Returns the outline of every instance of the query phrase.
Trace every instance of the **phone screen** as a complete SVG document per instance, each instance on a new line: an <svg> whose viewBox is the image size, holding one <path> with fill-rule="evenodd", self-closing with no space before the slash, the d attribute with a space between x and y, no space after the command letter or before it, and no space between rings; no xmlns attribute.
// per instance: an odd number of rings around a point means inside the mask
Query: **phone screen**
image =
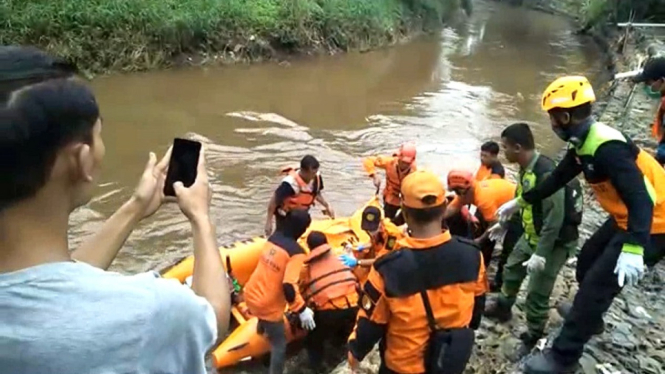
<svg viewBox="0 0 665 374"><path fill-rule="evenodd" d="M185 187L189 187L196 181L198 163L201 146L200 142L177 138L175 138L173 144L172 152L170 160L163 193L167 196L175 196L175 192L173 186L174 182L182 182Z"/></svg>

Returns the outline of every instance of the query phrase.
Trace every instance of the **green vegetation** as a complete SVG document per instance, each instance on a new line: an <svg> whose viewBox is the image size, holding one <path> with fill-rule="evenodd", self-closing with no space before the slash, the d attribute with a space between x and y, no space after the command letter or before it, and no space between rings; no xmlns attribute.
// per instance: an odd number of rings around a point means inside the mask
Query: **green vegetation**
<svg viewBox="0 0 665 374"><path fill-rule="evenodd" d="M39 46L70 59L89 71L96 72L112 70L139 70L166 66L183 56L208 56L220 54L231 58L253 60L271 57L278 53L293 53L317 50L337 50L364 49L394 42L402 36L439 27L446 16L459 6L459 0L0 0L0 44L30 44Z"/></svg>
<svg viewBox="0 0 665 374"><path fill-rule="evenodd" d="M610 22L628 22L632 13L634 22L665 22L665 0L551 0L545 1L562 9L569 10L569 13L578 15L586 29L594 27L601 27Z"/></svg>

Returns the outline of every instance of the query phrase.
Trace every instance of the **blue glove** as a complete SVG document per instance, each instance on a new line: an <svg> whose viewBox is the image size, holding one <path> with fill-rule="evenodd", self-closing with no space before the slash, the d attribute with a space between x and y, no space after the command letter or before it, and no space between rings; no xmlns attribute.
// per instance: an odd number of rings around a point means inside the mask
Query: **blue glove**
<svg viewBox="0 0 665 374"><path fill-rule="evenodd" d="M354 268L358 265L358 261L354 256L347 254L343 254L339 256L340 261L346 266L350 268Z"/></svg>
<svg viewBox="0 0 665 374"><path fill-rule="evenodd" d="M366 244L361 244L356 247L355 250L359 252L369 248L371 245L372 244L364 243Z"/></svg>

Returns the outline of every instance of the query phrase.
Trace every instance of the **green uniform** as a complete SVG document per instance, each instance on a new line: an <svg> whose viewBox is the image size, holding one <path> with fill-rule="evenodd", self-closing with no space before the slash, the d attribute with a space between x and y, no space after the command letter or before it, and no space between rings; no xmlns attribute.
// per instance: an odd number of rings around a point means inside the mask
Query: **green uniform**
<svg viewBox="0 0 665 374"><path fill-rule="evenodd" d="M568 258L576 252L578 234L577 227L581 221L582 193L578 180L575 187L561 189L540 203L526 206L521 212L524 233L515 246L506 263L503 273L503 283L499 303L509 308L514 304L520 287L527 274L527 269L523 264L535 253L545 258L546 262L544 270L530 274L525 307L528 328L530 333L536 335L542 334L548 319L549 299L558 274ZM536 152L529 166L520 170L517 191L518 196L542 182L554 169L555 165L552 160Z"/></svg>

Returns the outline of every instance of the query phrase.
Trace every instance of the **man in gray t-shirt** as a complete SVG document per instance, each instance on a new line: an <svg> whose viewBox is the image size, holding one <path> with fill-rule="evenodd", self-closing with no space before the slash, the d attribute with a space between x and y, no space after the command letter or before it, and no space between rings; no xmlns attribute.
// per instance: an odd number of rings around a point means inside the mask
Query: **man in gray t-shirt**
<svg viewBox="0 0 665 374"><path fill-rule="evenodd" d="M105 149L101 134L102 124L94 95L88 87L72 77L76 69L35 49L22 47L0 47L0 160L0 244L0 374L173 373L194 374L205 373L204 356L218 338L227 331L230 313L230 294L209 211L211 189L208 182L203 151L200 155L196 181L187 189L180 183L174 183L177 203L191 223L196 258L191 290L175 281L163 279L154 271L129 277L106 271L137 223L155 213L164 201L163 188L171 150L158 163L153 153L132 196L96 233L73 252L69 251L67 234L69 213L89 201L98 177Z"/></svg>

